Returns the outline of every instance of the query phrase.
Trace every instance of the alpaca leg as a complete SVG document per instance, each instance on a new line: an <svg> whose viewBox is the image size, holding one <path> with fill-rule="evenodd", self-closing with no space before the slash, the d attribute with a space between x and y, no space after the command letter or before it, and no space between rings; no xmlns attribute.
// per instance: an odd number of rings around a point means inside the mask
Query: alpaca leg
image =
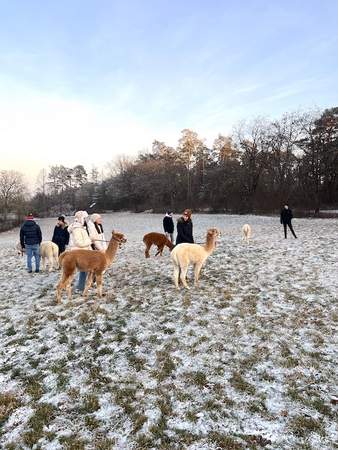
<svg viewBox="0 0 338 450"><path fill-rule="evenodd" d="M175 263L174 268L174 270L173 277L176 289L180 289L179 286L179 272L180 274L179 265L178 267Z"/></svg>
<svg viewBox="0 0 338 450"><path fill-rule="evenodd" d="M188 268L188 265L184 265L186 266L181 266L181 269L180 278L183 285L186 289L190 289L186 281L186 277Z"/></svg>
<svg viewBox="0 0 338 450"><path fill-rule="evenodd" d="M53 269L53 256L50 256L48 260L49 271L50 273Z"/></svg>
<svg viewBox="0 0 338 450"><path fill-rule="evenodd" d="M157 245L157 250L158 250L156 254L154 255L157 256L159 255L162 256L162 254L164 246L162 245L158 246Z"/></svg>
<svg viewBox="0 0 338 450"><path fill-rule="evenodd" d="M199 285L199 277L201 269L203 264L201 263L197 263L196 265L195 263L194 274L194 284L197 288Z"/></svg>
<svg viewBox="0 0 338 450"><path fill-rule="evenodd" d="M62 291L65 287L67 284L69 276L64 273L62 273L62 276L58 284L57 283L56 294L57 303L60 303L61 301Z"/></svg>
<svg viewBox="0 0 338 450"><path fill-rule="evenodd" d="M60 281L57 286L56 291L56 299L57 303L61 303L61 299L63 286L61 281Z"/></svg>
<svg viewBox="0 0 338 450"><path fill-rule="evenodd" d="M45 271L46 267L46 257L44 256L42 256L42 271Z"/></svg>
<svg viewBox="0 0 338 450"><path fill-rule="evenodd" d="M83 297L86 298L87 298L88 291L92 285L94 276L93 272L89 272L87 278L85 287L83 293Z"/></svg>
<svg viewBox="0 0 338 450"><path fill-rule="evenodd" d="M149 258L150 256L149 251L151 247L151 243L150 245L146 244L145 255L146 258Z"/></svg>
<svg viewBox="0 0 338 450"><path fill-rule="evenodd" d="M98 297L101 298L103 294L103 278L102 274L98 274L96 275L96 279L97 287Z"/></svg>
<svg viewBox="0 0 338 450"><path fill-rule="evenodd" d="M67 281L66 290L68 297L68 301L71 301L72 297L72 282L74 278L75 272L69 276L69 277Z"/></svg>

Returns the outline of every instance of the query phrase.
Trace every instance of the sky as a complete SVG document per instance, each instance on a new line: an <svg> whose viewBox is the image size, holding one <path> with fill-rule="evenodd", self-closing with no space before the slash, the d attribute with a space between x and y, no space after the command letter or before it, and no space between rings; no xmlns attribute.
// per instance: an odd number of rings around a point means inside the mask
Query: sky
<svg viewBox="0 0 338 450"><path fill-rule="evenodd" d="M211 145L218 133L229 134L238 121L259 116L278 117L287 111L338 106L338 35L337 28L338 4L336 0L309 1L221 0L142 0L137 1L91 0L0 0L0 170L19 170L31 184L41 169L60 164L70 167L81 163L89 170L94 165L100 169L121 154L136 155L140 151L149 150L155 138L175 147L183 128L192 128Z"/></svg>

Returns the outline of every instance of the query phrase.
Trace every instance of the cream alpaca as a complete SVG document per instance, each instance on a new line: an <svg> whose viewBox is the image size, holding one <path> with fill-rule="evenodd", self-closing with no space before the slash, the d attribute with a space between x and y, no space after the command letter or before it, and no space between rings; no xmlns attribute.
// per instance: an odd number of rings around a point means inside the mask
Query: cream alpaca
<svg viewBox="0 0 338 450"><path fill-rule="evenodd" d="M92 284L94 275L96 276L97 291L99 297L102 297L102 282L103 274L113 261L119 246L127 240L122 233L115 232L113 231L107 250L104 252L96 250L85 250L79 249L65 252L60 255L59 261L63 271L62 276L57 286L57 302L61 302L62 289L66 289L68 295L68 299L71 300L72 292L71 283L77 270L89 273L88 274L86 285L83 294L84 298L86 298L88 291Z"/></svg>
<svg viewBox="0 0 338 450"><path fill-rule="evenodd" d="M242 231L243 236L242 240L245 240L248 244L251 237L251 226L249 224L245 224L244 226L243 224Z"/></svg>
<svg viewBox="0 0 338 450"><path fill-rule="evenodd" d="M190 289L186 281L186 276L189 265L194 265L194 285L198 286L200 271L209 255L214 251L216 244L216 240L219 235L219 230L215 228L212 228L207 231L206 242L204 245L184 243L178 245L171 251L171 256L174 266L174 280L176 288L179 289L179 276L182 283L185 288Z"/></svg>
<svg viewBox="0 0 338 450"><path fill-rule="evenodd" d="M42 270L46 270L46 260L48 260L48 264L49 272L53 271L54 264L56 269L59 269L58 254L59 250L57 245L51 241L43 241L40 245L40 255L42 263Z"/></svg>
<svg viewBox="0 0 338 450"><path fill-rule="evenodd" d="M45 270L46 266L46 260L48 260L49 271L52 271L54 266L57 268L59 267L58 256L58 246L51 241L43 241L40 245L40 255L42 262L42 270ZM16 250L21 257L26 252L26 248L22 248L20 241L16 245Z"/></svg>

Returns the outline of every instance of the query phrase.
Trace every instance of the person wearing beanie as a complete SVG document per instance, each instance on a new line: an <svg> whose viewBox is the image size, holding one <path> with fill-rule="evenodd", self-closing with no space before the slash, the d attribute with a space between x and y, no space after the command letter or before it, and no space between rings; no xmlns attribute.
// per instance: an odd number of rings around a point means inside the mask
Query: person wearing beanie
<svg viewBox="0 0 338 450"><path fill-rule="evenodd" d="M163 219L163 227L166 237L173 243L174 224L173 220L172 213L171 211L167 211Z"/></svg>
<svg viewBox="0 0 338 450"><path fill-rule="evenodd" d="M77 211L74 217L74 221L68 228L70 239L70 250L79 249L84 249L91 250L91 239L90 239L86 222L89 214L85 211ZM77 290L82 293L85 287L87 272L80 272L77 285Z"/></svg>
<svg viewBox="0 0 338 450"><path fill-rule="evenodd" d="M193 234L193 224L191 219L192 213L193 212L189 209L185 209L183 213L182 217L178 219L177 224L177 230L176 245L180 244L181 243L194 243Z"/></svg>
<svg viewBox="0 0 338 450"><path fill-rule="evenodd" d="M54 229L52 240L57 245L59 249L59 255L65 251L66 245L68 245L69 241L69 237L68 226L66 222L65 221L65 217L61 215L61 216L58 217L56 225Z"/></svg>
<svg viewBox="0 0 338 450"><path fill-rule="evenodd" d="M32 273L32 261L33 255L35 262L35 272L38 273L40 265L40 244L42 240L42 235L41 230L38 224L36 223L32 214L28 214L23 224L20 229L20 242L22 249L26 248L27 260L27 267L28 273Z"/></svg>
<svg viewBox="0 0 338 450"><path fill-rule="evenodd" d="M107 246L104 234L101 215L96 213L93 213L87 223L88 227L88 232L92 242L92 247L96 250L102 251L103 252L106 250Z"/></svg>

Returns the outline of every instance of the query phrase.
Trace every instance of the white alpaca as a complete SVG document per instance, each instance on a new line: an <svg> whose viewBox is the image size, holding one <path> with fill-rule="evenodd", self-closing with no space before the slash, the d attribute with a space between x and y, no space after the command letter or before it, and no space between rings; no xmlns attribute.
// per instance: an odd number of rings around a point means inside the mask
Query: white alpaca
<svg viewBox="0 0 338 450"><path fill-rule="evenodd" d="M194 285L198 286L200 271L209 255L214 251L216 244L216 240L220 233L216 228L212 228L207 231L206 242L204 245L184 243L178 245L171 251L171 256L174 266L174 280L176 288L179 289L179 276L182 283L185 288L190 289L186 281L186 276L188 268L190 264L194 265Z"/></svg>
<svg viewBox="0 0 338 450"><path fill-rule="evenodd" d="M49 272L53 271L54 262L55 264L55 268L59 268L58 255L59 250L57 245L51 241L43 241L40 245L40 255L42 263L42 270L46 270L46 258L48 261Z"/></svg>
<svg viewBox="0 0 338 450"><path fill-rule="evenodd" d="M248 244L251 237L251 226L249 224L245 224L242 228L242 232L243 236L242 240L246 241Z"/></svg>
<svg viewBox="0 0 338 450"><path fill-rule="evenodd" d="M23 249L20 242L19 241L16 245L17 254L21 256L23 256L25 252L25 251L24 247Z"/></svg>

